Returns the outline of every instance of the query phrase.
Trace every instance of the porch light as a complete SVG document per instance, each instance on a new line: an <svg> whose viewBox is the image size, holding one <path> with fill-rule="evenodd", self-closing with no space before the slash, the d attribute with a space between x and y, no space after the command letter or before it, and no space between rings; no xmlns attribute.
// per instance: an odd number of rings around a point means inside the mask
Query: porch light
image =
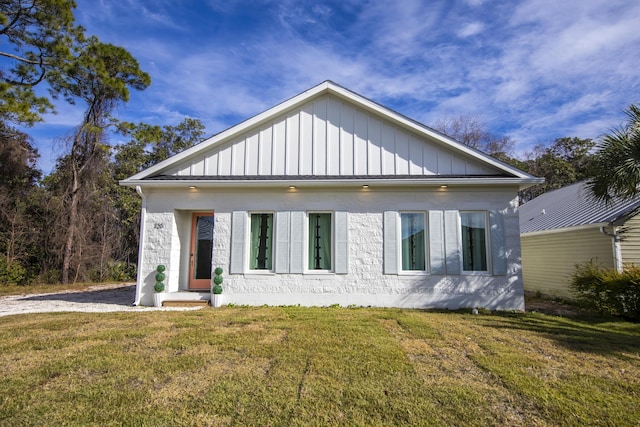
<svg viewBox="0 0 640 427"><path fill-rule="evenodd" d="M292 189L296 189L296 186L295 185L291 185L287 188Z"/></svg>
<svg viewBox="0 0 640 427"><path fill-rule="evenodd" d="M193 185L191 185L187 188L192 189L197 189L197 186Z"/></svg>
<svg viewBox="0 0 640 427"><path fill-rule="evenodd" d="M365 184L363 185L362 186L363 189L368 189L369 187L369 185Z"/></svg>
<svg viewBox="0 0 640 427"><path fill-rule="evenodd" d="M447 189L448 187L448 186L443 184L443 185L440 186L441 189Z"/></svg>

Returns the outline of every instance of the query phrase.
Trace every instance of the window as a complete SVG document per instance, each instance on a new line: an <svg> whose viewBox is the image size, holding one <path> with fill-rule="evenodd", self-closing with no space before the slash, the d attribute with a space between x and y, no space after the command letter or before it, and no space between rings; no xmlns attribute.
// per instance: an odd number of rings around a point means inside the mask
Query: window
<svg viewBox="0 0 640 427"><path fill-rule="evenodd" d="M401 245L402 251L402 270L410 270L425 271L425 213L401 213L401 234L402 241Z"/></svg>
<svg viewBox="0 0 640 427"><path fill-rule="evenodd" d="M252 270L272 270L273 238L273 214L269 213L252 213L250 219L250 253L249 268Z"/></svg>
<svg viewBox="0 0 640 427"><path fill-rule="evenodd" d="M332 217L331 213L308 213L308 270L331 270L332 266Z"/></svg>
<svg viewBox="0 0 640 427"><path fill-rule="evenodd" d="M487 221L485 212L460 212L462 233L462 245L463 271L487 271Z"/></svg>

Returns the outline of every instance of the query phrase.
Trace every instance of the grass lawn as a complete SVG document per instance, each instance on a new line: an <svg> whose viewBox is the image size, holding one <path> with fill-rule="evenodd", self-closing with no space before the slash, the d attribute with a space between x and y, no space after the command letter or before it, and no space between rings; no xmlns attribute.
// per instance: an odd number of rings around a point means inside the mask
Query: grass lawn
<svg viewBox="0 0 640 427"><path fill-rule="evenodd" d="M640 425L640 325L626 322L570 319L539 314L489 314L441 313L412 310L274 307L227 307L186 312L111 313L104 314L64 313L0 317L0 425L253 425L257 426L324 425L494 425L525 426L590 425Z"/></svg>

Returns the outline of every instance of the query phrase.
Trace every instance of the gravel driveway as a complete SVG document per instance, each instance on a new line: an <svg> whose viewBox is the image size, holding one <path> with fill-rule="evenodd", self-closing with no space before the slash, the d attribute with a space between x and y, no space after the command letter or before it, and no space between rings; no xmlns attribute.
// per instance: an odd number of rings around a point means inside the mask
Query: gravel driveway
<svg viewBox="0 0 640 427"><path fill-rule="evenodd" d="M55 312L108 312L125 311L132 312L186 310L194 310L202 307L165 307L161 308L151 307L136 307L132 305L135 297L135 284L118 284L116 285L100 285L92 286L82 291L67 291L56 293L25 295L19 295L0 297L0 317L17 314Z"/></svg>

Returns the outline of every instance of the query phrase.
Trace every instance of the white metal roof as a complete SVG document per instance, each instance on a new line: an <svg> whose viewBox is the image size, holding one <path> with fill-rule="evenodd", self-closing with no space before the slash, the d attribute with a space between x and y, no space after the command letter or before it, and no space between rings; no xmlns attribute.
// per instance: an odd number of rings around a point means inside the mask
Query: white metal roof
<svg viewBox="0 0 640 427"><path fill-rule="evenodd" d="M629 214L640 207L640 197L627 201L616 200L608 205L603 202L597 202L591 196L583 181L572 185L548 192L526 203L519 208L520 222L520 230L521 234L593 225L600 225L609 224L624 216Z"/></svg>

